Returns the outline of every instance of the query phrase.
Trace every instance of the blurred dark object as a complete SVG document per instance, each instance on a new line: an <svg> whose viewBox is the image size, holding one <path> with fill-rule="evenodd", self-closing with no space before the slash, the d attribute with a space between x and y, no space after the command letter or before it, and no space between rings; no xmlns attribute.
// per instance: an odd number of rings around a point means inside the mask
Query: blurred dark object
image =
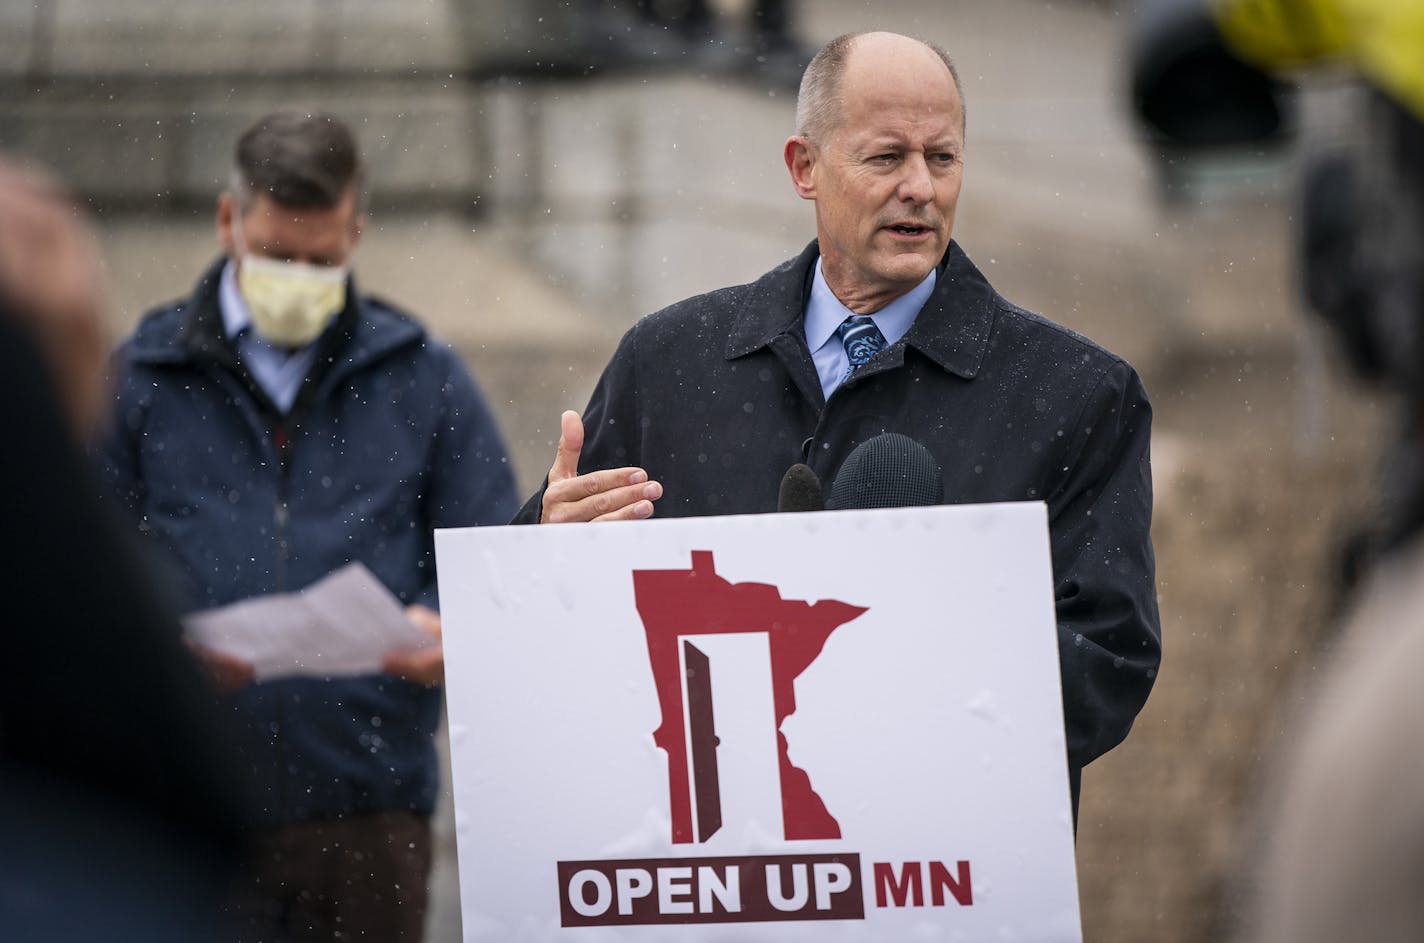
<svg viewBox="0 0 1424 943"><path fill-rule="evenodd" d="M1167 0L1146 5L1135 22L1131 46L1131 91L1134 110L1164 142L1185 149L1248 145L1279 141L1293 121L1293 104L1281 82L1241 60L1228 48L1210 9L1199 0Z"/></svg>
<svg viewBox="0 0 1424 943"><path fill-rule="evenodd" d="M711 38L715 32L715 14L708 0L637 0L636 7L639 16L646 22L675 32L688 41L696 41Z"/></svg>
<svg viewBox="0 0 1424 943"><path fill-rule="evenodd" d="M630 72L669 71L747 80L794 91L815 50L797 39L792 28L791 0L751 0L738 17L728 16L709 0L503 0L493 17L488 0L455 0L475 78L520 77L560 78L605 76ZM488 23L502 22L502 31L491 30Z"/></svg>
<svg viewBox="0 0 1424 943"><path fill-rule="evenodd" d="M10 451L0 466L0 492L6 496L0 581L7 607L0 675L0 934L8 941L102 939L176 941L212 938L219 925L219 910L242 853L242 832L249 808L218 748L225 735L212 694L180 639L179 624L158 600L133 548L99 502L82 444L105 399L102 266L93 233L59 183L38 169L15 166L0 157L0 397L6 405Z"/></svg>
<svg viewBox="0 0 1424 943"><path fill-rule="evenodd" d="M177 622L155 599L133 551L94 496L98 493L65 413L46 354L18 315L0 298L0 378L12 451L0 465L0 491L7 496L0 578L7 609L0 674L0 910L0 934L6 941L99 939L177 941L212 939L225 889L239 859L245 804L218 749L223 733L212 696L181 642Z"/></svg>
<svg viewBox="0 0 1424 943"><path fill-rule="evenodd" d="M1300 247L1302 288L1307 304L1327 322L1353 369L1361 378L1405 393L1411 402L1424 403L1424 123L1394 100L1371 87L1361 119L1366 133L1349 149L1308 156L1302 181Z"/></svg>
<svg viewBox="0 0 1424 943"><path fill-rule="evenodd" d="M761 81L768 85L795 90L815 50L797 39L792 30L791 0L750 0L741 19L725 29L711 0L637 0L638 13L646 22L666 29L687 43L686 64L696 70Z"/></svg>

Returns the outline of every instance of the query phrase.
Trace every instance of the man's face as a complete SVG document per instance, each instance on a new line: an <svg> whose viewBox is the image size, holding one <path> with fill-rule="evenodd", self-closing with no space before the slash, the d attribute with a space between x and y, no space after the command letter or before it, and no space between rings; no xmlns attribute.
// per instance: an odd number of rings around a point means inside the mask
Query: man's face
<svg viewBox="0 0 1424 943"><path fill-rule="evenodd" d="M870 34L855 40L842 79L839 122L819 143L797 136L787 142L786 158L799 195L815 201L823 274L835 295L857 314L873 312L914 287L936 266L948 247L962 177L964 148L961 103L950 72L935 53L918 42L890 34Z"/></svg>
<svg viewBox="0 0 1424 943"><path fill-rule="evenodd" d="M230 258L239 259L244 250L256 256L320 266L339 266L347 264L359 239L363 220L356 216L356 193L349 191L334 207L296 209L284 206L264 194L253 197L247 211L239 216L237 201L228 193L220 198L218 212L219 237Z"/></svg>

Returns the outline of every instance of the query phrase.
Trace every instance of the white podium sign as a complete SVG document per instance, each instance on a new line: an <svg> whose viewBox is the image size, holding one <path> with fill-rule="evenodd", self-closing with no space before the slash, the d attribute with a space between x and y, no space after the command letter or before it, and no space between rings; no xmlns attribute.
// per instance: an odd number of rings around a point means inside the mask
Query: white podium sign
<svg viewBox="0 0 1424 943"><path fill-rule="evenodd" d="M1077 941L1081 939L1045 506L1026 503L439 531L437 539L464 937L468 941L876 941L952 940Z"/></svg>

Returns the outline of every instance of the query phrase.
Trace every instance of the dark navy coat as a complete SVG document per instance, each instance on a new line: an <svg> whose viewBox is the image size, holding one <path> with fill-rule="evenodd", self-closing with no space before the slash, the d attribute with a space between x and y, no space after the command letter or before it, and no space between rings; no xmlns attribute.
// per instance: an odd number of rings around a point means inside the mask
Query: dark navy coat
<svg viewBox="0 0 1424 943"><path fill-rule="evenodd" d="M410 317L347 286L349 303L320 339L317 361L286 418L247 375L223 328L218 301L220 262L202 278L190 300L149 313L117 353L116 405L102 444L102 463L112 492L155 545L184 611L220 606L254 596L302 589L349 562L360 561L404 603L436 604L433 527L504 523L517 503L511 470L498 429L475 383L452 351L431 339ZM431 811L438 786L433 736L440 715L441 693L382 674L338 680L296 679L253 684L227 699L246 733L234 747L264 801L263 824L280 824L371 811Z"/></svg>
<svg viewBox="0 0 1424 943"><path fill-rule="evenodd" d="M642 467L665 488L654 514L671 517L775 511L780 481L790 465L804 460L828 483L852 449L874 435L896 431L925 444L943 470L948 503L1045 501L1049 512L1070 776L1075 797L1082 767L1123 740L1153 685L1161 650L1151 543L1150 405L1131 365L1076 333L1006 302L953 242L942 261L936 287L904 339L884 349L826 400L801 329L811 271L819 252L816 243L755 282L687 299L642 320L625 335L587 405L580 472L628 465ZM529 523L539 518L542 491L527 503L516 520Z"/></svg>

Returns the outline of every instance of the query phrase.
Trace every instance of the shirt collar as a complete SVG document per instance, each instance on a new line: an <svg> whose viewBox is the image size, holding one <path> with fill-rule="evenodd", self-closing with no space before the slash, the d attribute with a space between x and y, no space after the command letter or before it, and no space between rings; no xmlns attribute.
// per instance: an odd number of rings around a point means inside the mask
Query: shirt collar
<svg viewBox="0 0 1424 943"><path fill-rule="evenodd" d="M906 347L912 347L949 372L968 380L977 377L1000 306L1006 305L957 243L952 241L937 270L934 290L903 340ZM745 288L732 309L733 323L725 351L726 359L733 360L770 346L780 337L800 331L804 341L804 324L814 266L819 254L818 242L812 240L799 255L782 263ZM703 305L717 304L709 298L702 298Z"/></svg>
<svg viewBox="0 0 1424 943"><path fill-rule="evenodd" d="M219 284L219 306L226 335L232 341L281 352L285 356L310 348L316 341L299 348L289 348L274 344L255 329L251 312L242 295L236 278L237 264L230 258L224 266Z"/></svg>
<svg viewBox="0 0 1424 943"><path fill-rule="evenodd" d="M236 340L252 327L252 317L238 287L236 279L236 263L230 258L224 265L219 282L219 306L226 335L231 339Z"/></svg>
<svg viewBox="0 0 1424 943"><path fill-rule="evenodd" d="M819 257L815 264L811 289L806 308L804 327L808 348L813 352L829 341L843 321L855 313L844 306L831 290L823 275L821 261ZM920 311L933 292L937 278L937 270L932 268L925 278L911 290L870 315L889 345L894 344L908 332Z"/></svg>

